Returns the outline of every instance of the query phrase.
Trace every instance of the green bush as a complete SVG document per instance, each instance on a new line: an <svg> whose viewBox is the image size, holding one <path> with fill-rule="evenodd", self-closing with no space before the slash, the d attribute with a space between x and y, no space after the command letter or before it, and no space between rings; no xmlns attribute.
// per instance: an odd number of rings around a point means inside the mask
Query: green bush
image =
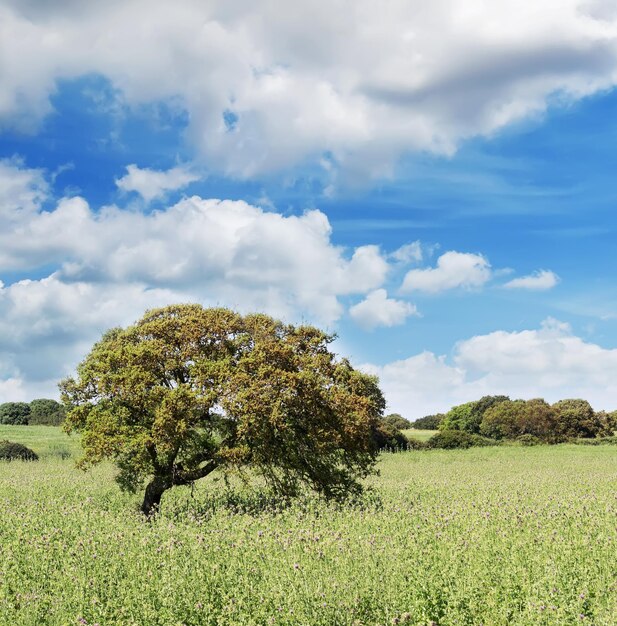
<svg viewBox="0 0 617 626"><path fill-rule="evenodd" d="M518 439L522 436L529 435L545 442L554 443L562 439L557 427L557 419L555 410L542 399L533 399L528 401L520 400L507 400L493 406L485 412L480 428L483 435L497 439Z"/></svg>
<svg viewBox="0 0 617 626"><path fill-rule="evenodd" d="M15 425L27 425L29 421L30 411L30 406L24 402L8 402L0 405L0 424Z"/></svg>
<svg viewBox="0 0 617 626"><path fill-rule="evenodd" d="M555 403L551 407L556 411L558 432L561 436L568 439L580 437L585 438L595 437L603 433L603 424L601 419L594 411L589 402L581 399L566 399Z"/></svg>
<svg viewBox="0 0 617 626"><path fill-rule="evenodd" d="M532 446L539 445L543 443L541 439L536 436L529 433L518 436L516 441L524 446Z"/></svg>
<svg viewBox="0 0 617 626"><path fill-rule="evenodd" d="M407 429L411 427L411 422L407 419L396 413L387 415L383 419L383 421L388 424L399 430Z"/></svg>
<svg viewBox="0 0 617 626"><path fill-rule="evenodd" d="M383 420L381 420L373 430L372 436L373 444L377 450L402 450L408 448L408 440L401 431Z"/></svg>
<svg viewBox="0 0 617 626"><path fill-rule="evenodd" d="M65 410L62 404L54 400L48 399L35 399L30 404L30 410L29 425L50 425L57 426L61 425L65 417Z"/></svg>
<svg viewBox="0 0 617 626"><path fill-rule="evenodd" d="M23 445L15 442L11 442L7 440L0 441L0 460L4 460L9 461L14 460L33 461L37 461L39 457L35 452Z"/></svg>
<svg viewBox="0 0 617 626"><path fill-rule="evenodd" d="M594 446L603 445L617 445L617 436L605 436L607 437L587 438L573 438L568 440L568 443L571 443L579 445L590 445Z"/></svg>
<svg viewBox="0 0 617 626"><path fill-rule="evenodd" d="M426 443L426 447L436 449L451 449L477 447L497 445L497 441L478 435L458 430L442 430L431 437Z"/></svg>
<svg viewBox="0 0 617 626"><path fill-rule="evenodd" d="M446 415L439 427L442 430L459 430L476 434L480 433L480 426L487 411L493 407L510 400L507 396L497 395L495 396L484 396L480 400L459 405L452 408Z"/></svg>
<svg viewBox="0 0 617 626"><path fill-rule="evenodd" d="M411 428L421 430L435 430L439 429L440 425L445 417L445 414L439 413L432 415L428 415L418 419L411 423Z"/></svg>

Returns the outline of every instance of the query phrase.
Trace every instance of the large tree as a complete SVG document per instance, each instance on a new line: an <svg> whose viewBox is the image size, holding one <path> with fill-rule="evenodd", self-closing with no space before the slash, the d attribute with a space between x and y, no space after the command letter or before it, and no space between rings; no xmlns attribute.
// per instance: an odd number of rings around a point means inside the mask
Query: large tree
<svg viewBox="0 0 617 626"><path fill-rule="evenodd" d="M147 516L158 509L163 493L172 486L190 484L217 469L252 467L283 493L292 494L304 483L331 498L359 489L358 480L373 470L377 453L370 437L386 404L375 378L354 370L346 360L337 360L328 348L333 337L311 326L291 326L260 314L244 316L223 308L205 309L198 305L175 305L147 312L141 320L127 328L108 331L78 367L77 376L60 382L63 400L69 408L64 429L81 432L84 455L80 462L81 468L111 458L120 469L117 480L122 488L135 491L147 481L142 508Z"/></svg>

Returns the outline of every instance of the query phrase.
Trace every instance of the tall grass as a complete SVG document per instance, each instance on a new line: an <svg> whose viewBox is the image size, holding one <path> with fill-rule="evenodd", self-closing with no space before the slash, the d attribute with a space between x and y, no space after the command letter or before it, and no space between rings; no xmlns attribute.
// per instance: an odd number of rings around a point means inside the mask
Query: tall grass
<svg viewBox="0 0 617 626"><path fill-rule="evenodd" d="M179 488L165 496L162 515L149 524L137 513L138 497L121 494L113 482L114 469L107 464L85 474L73 468L73 461L48 454L39 463L0 463L0 624L133 626L302 624L307 626L412 624L448 626L549 625L589 624L611 626L617 623L617 457L613 447L552 446L488 448L459 451L423 451L384 455L366 501L343 507L308 498L289 507L257 489L229 490L221 479L204 480L193 489ZM25 443L26 426L11 437ZM31 430L33 450L42 452Z"/></svg>

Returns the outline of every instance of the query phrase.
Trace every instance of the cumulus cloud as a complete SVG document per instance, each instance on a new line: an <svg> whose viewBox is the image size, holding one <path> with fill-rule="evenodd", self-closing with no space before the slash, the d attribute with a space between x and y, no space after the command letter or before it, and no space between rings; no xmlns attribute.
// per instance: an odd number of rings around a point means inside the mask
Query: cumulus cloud
<svg viewBox="0 0 617 626"><path fill-rule="evenodd" d="M19 158L0 159L0 228L7 229L18 223L22 223L31 216L36 215L49 193L48 184L41 170L27 168Z"/></svg>
<svg viewBox="0 0 617 626"><path fill-rule="evenodd" d="M369 293L365 299L350 308L349 312L352 319L360 326L368 330L381 326L390 327L403 324L410 315L419 315L416 306L410 303L404 301L388 298L386 289L378 289Z"/></svg>
<svg viewBox="0 0 617 626"><path fill-rule="evenodd" d="M156 198L164 197L167 192L181 189L193 182L197 181L200 177L196 174L181 166L175 167L165 171L154 170L146 168L139 168L135 163L127 166L127 171L126 175L115 181L118 188L126 192L136 191L139 194L148 202Z"/></svg>
<svg viewBox="0 0 617 626"><path fill-rule="evenodd" d="M2 0L0 7L0 125L29 128L52 110L49 98L59 80L95 73L107 76L129 105L173 99L187 110L190 122L188 135L212 168L246 177L329 155L349 171L378 176L390 173L393 161L402 152L419 149L451 153L464 138L493 132L519 119L545 111L548 101L576 99L613 86L617 79L617 16L609 4L595 0L547 0L540 5L512 0L433 0L389 0L385 9L369 0L345 0L335 3L299 1L294 3L179 0L171 4L162 0L114 0L106 3L32 0Z"/></svg>
<svg viewBox="0 0 617 626"><path fill-rule="evenodd" d="M230 304L264 309L283 315L294 315L299 309L325 322L336 320L343 312L338 296L366 292L382 285L389 267L377 246L361 246L348 253L330 242L331 227L326 216L315 209L302 215L285 217L239 201L204 199L195 196L181 201L168 209L145 214L108 207L95 214L83 198L62 199L53 211L42 211L20 225L18 233L0 232L0 269L60 264L56 275L64 282L139 283L161 288L189 288L207 296L212 294Z"/></svg>
<svg viewBox="0 0 617 626"><path fill-rule="evenodd" d="M461 287L467 289L480 288L491 279L492 275L491 267L486 258L478 254L464 253L449 251L438 257L436 268L416 269L410 270L405 276L401 288L401 292L421 291L432 293L436 293L450 289Z"/></svg>
<svg viewBox="0 0 617 626"><path fill-rule="evenodd" d="M515 332L499 331L473 337L457 344L450 359L427 352L381 366L365 365L364 369L378 375L391 410L396 411L411 418L446 410L456 404L476 399L487 394L506 394L513 398L543 397L551 402L564 398L581 397L589 400L598 409L614 410L617 406L617 349L607 349L576 336L568 324L548 318L539 329Z"/></svg>
<svg viewBox="0 0 617 626"><path fill-rule="evenodd" d="M95 212L82 197L63 198L52 207L43 175L37 170L30 170L15 161L0 161L0 219L7 227L0 229L0 272L31 270L35 278L19 280L5 286L0 280L0 399L20 398L29 392L41 395L44 389L53 394L56 381L71 371L104 329L118 325L125 325L138 318L145 309L177 302L200 302L206 305L225 305L244 311L260 310L290 320L305 319L331 325L343 314L345 297L372 292L383 284L390 266L378 247L369 245L346 249L332 244L328 218L318 210L287 217L242 202L194 197L185 199L164 210L143 213L110 206Z"/></svg>
<svg viewBox="0 0 617 626"><path fill-rule="evenodd" d="M560 279L554 272L546 270L539 270L530 275L513 279L503 285L505 288L512 289L543 290L547 290L556 286Z"/></svg>

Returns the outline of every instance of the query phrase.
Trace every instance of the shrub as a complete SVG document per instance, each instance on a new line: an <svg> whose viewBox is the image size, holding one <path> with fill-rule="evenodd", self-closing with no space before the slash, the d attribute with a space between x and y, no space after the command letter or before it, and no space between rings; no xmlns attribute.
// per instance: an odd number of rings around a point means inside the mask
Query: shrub
<svg viewBox="0 0 617 626"><path fill-rule="evenodd" d="M432 415L428 415L418 419L411 423L411 428L418 429L431 430L435 430L439 429L440 425L445 417L445 414L440 413Z"/></svg>
<svg viewBox="0 0 617 626"><path fill-rule="evenodd" d="M497 439L517 439L524 435L529 435L547 442L555 442L561 439L557 428L556 411L542 399L533 399L528 401L520 400L502 402L493 406L486 411L480 428L483 435Z"/></svg>
<svg viewBox="0 0 617 626"><path fill-rule="evenodd" d="M62 404L54 400L48 399L35 399L30 404L30 411L29 424L34 425L49 425L58 426L63 423L65 416L65 410Z"/></svg>
<svg viewBox="0 0 617 626"><path fill-rule="evenodd" d="M395 428L399 430L407 429L411 427L411 422L407 419L396 413L392 413L384 417L383 420L384 422L389 424Z"/></svg>
<svg viewBox="0 0 617 626"><path fill-rule="evenodd" d="M533 446L542 444L542 440L536 436L529 433L521 435L515 440L519 443L524 446Z"/></svg>
<svg viewBox="0 0 617 626"><path fill-rule="evenodd" d="M590 445L594 446L601 445L617 445L617 436L604 436L606 437L588 438L574 438L567 441L571 443L579 445Z"/></svg>
<svg viewBox="0 0 617 626"><path fill-rule="evenodd" d="M15 425L27 425L29 420L30 408L28 404L24 402L8 402L0 405L0 424Z"/></svg>
<svg viewBox="0 0 617 626"><path fill-rule="evenodd" d="M473 428L473 402L470 402L452 407L446 414L439 428L443 431L451 431L455 430L459 431L472 432L468 429Z"/></svg>
<svg viewBox="0 0 617 626"><path fill-rule="evenodd" d="M406 449L408 446L408 440L401 431L383 420L380 420L373 429L372 438L375 449L380 450L397 450Z"/></svg>
<svg viewBox="0 0 617 626"><path fill-rule="evenodd" d="M557 421L557 428L560 435L565 438L588 437L595 437L602 433L603 427L602 420L594 411L589 402L581 399L566 399L555 403L552 406L556 413Z"/></svg>
<svg viewBox="0 0 617 626"><path fill-rule="evenodd" d="M448 449L477 447L496 445L497 441L474 434L458 430L444 430L437 433L426 442L426 447L431 448Z"/></svg>
<svg viewBox="0 0 617 626"><path fill-rule="evenodd" d="M6 440L0 441L0 460L4 460L8 461L12 460L37 461L39 457L34 451L21 444Z"/></svg>
<svg viewBox="0 0 617 626"><path fill-rule="evenodd" d="M506 396L496 395L498 396L484 396L479 400L474 402L470 402L453 407L446 415L440 426L440 430L459 430L471 433L480 433L480 426L487 411L493 407L510 399Z"/></svg>
<svg viewBox="0 0 617 626"><path fill-rule="evenodd" d="M597 435L599 437L610 437L614 435L616 427L617 412L609 413L605 411L600 411L595 413L595 419L599 421L600 425L600 430Z"/></svg>

